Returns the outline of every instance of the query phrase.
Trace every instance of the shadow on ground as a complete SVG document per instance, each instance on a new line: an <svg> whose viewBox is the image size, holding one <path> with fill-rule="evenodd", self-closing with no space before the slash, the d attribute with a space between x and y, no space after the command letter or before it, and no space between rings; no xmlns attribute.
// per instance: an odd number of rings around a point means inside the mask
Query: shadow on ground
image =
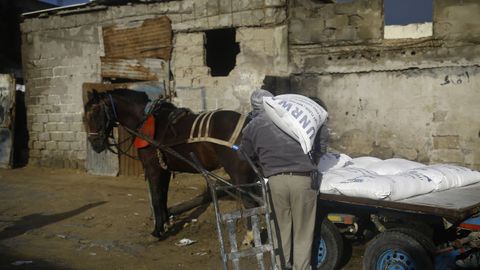
<svg viewBox="0 0 480 270"><path fill-rule="evenodd" d="M2 231L0 231L0 241L15 237L23 234L31 230L40 228L45 226L74 216L93 208L106 203L105 201L100 201L102 202L91 203L75 209L61 213L49 215L37 214L33 214L25 216L18 220L14 221L12 225L7 227Z"/></svg>

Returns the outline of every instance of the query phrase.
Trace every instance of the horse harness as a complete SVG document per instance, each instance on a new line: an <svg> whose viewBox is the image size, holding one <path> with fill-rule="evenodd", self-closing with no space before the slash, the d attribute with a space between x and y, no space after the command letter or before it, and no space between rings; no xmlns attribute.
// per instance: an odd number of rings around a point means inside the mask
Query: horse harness
<svg viewBox="0 0 480 270"><path fill-rule="evenodd" d="M164 145L164 146L171 147L182 144L187 143L208 142L225 146L231 148L235 143L239 136L247 118L244 114L241 114L233 131L229 139L227 140L220 139L209 136L212 118L214 114L221 110L216 110L214 111L202 112L195 118L190 130L189 136L186 141L182 140L177 142ZM148 134L144 134L153 139L154 134L151 125L155 126L154 119L159 112L165 101L158 99L146 105L144 118L140 125L135 130L143 134L142 130L149 130ZM194 113L190 109L184 108L178 108L169 113L168 117L167 126L165 130L170 129L175 136L177 134L174 127L181 119ZM106 105L107 104L103 104L107 117L107 125L114 123L119 123L113 99L109 93L109 98L111 105L110 111ZM108 149L114 153L127 155L132 158L138 159L128 154L127 151L120 151L119 145L125 142L128 138L125 141L117 143L110 144ZM165 155L157 148L157 154L162 168L166 169L166 164ZM134 144L138 149L150 145L147 143L138 143L138 140L142 141L141 138L136 137L135 141L129 147ZM110 147L115 145L118 151L116 152ZM113 132L108 136L113 138ZM161 137L159 141L163 141ZM166 131L162 136L165 136Z"/></svg>
<svg viewBox="0 0 480 270"><path fill-rule="evenodd" d="M211 137L208 135L210 127L211 120L213 116L218 110L214 111L204 112L197 116L192 125L189 138L187 139L187 143L204 142L209 142L229 147L230 148L234 145L242 129L246 119L245 115L241 114L238 120L235 128L228 140L224 140L216 138Z"/></svg>

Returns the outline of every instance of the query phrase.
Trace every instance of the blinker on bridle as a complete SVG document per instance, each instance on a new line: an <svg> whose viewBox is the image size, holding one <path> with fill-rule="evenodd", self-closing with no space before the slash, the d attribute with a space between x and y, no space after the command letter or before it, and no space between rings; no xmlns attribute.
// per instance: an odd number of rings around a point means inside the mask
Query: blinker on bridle
<svg viewBox="0 0 480 270"><path fill-rule="evenodd" d="M107 93L110 103L108 107L104 99L99 105L103 108L107 119L104 128L102 128L101 132L89 132L87 136L100 136L105 139L106 148L111 152L118 155L122 154L127 156L133 159L139 160L139 158L133 156L128 153L133 144L133 135L131 134L121 142L117 142L113 134L113 127L118 126L117 123L121 125L118 120L118 116L116 110L114 101L111 94ZM128 150L122 150L119 146L125 144L129 139L131 142L127 149ZM110 130L109 134L106 134L106 132L109 128ZM110 142L110 138L114 142L112 143ZM112 148L115 147L116 151ZM111 109L108 108L111 107Z"/></svg>

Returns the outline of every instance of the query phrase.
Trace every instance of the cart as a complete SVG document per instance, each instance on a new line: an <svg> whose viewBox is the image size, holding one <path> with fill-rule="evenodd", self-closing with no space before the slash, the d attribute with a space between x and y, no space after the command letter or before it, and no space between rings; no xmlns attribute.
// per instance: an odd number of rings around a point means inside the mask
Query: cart
<svg viewBox="0 0 480 270"><path fill-rule="evenodd" d="M455 269L455 261L480 250L480 182L469 186L421 195L397 201L377 200L329 194L320 194L317 209L317 222L313 241L312 264L314 269L335 269L339 266L343 256L344 238L357 238L369 241L364 254L363 270L391 269L400 270L436 270ZM238 190L243 190L206 171L192 155L193 161L181 156L170 148L159 144L150 138L133 130L128 131L147 141L156 147L178 157L203 174L208 182L210 177ZM263 263L260 254L270 253L273 261L272 243L260 243L257 235L257 245L263 247L247 254L257 256L259 265ZM234 247L229 256L225 251L222 243L222 260L226 269L226 258L235 259L246 254L237 252ZM263 192L263 198L266 208L259 212L269 220L269 211L268 202ZM216 209L217 227L222 216ZM259 184L265 192L265 185L260 178ZM246 157L252 167L261 178L252 162ZM268 228L268 237L271 241L272 231ZM220 242L223 238L218 228ZM215 185L212 194L215 198ZM476 269L480 269L478 264Z"/></svg>
<svg viewBox="0 0 480 270"><path fill-rule="evenodd" d="M363 258L363 269L367 270L374 269L455 269L455 260L464 258L473 252L478 252L480 247L480 183L454 189L426 194L398 201L377 200L329 194L320 194L318 204L317 223L321 224L318 229L314 243L313 265L318 269L334 269L338 267L342 257L343 247L342 238L352 238L369 240Z"/></svg>

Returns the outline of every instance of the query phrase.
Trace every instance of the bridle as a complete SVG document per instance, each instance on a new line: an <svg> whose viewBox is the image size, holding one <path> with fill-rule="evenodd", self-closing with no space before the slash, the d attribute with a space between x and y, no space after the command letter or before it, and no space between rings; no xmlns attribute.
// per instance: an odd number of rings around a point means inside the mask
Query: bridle
<svg viewBox="0 0 480 270"><path fill-rule="evenodd" d="M96 106L100 106L104 113L106 118L106 122L98 132L92 132L88 131L87 134L88 138L95 136L100 138L106 146L106 149L115 154L120 155L124 155L137 160L140 158L132 156L128 153L133 145L133 138L136 137L129 132L129 137L128 137L121 141L117 142L115 137L113 128L117 126L123 126L119 121L114 101L111 94L106 93L110 102L110 106L108 106L106 101L103 98ZM130 140L130 142L126 150L122 150L121 146L123 145Z"/></svg>

